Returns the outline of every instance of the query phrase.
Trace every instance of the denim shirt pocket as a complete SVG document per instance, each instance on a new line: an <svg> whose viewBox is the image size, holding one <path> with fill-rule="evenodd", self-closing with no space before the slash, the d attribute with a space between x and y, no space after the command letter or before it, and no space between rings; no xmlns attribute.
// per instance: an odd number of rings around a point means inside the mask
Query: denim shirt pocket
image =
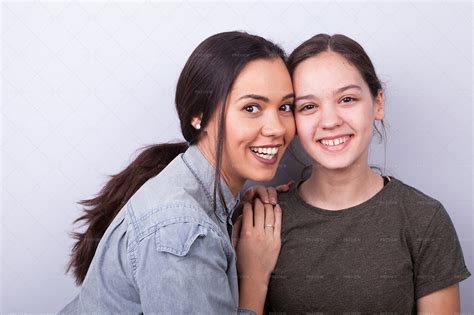
<svg viewBox="0 0 474 315"><path fill-rule="evenodd" d="M155 236L156 247L158 251L167 252L179 256L186 256L195 240L200 237L205 237L208 233L208 228L198 223L187 220L176 220L176 219L163 225L157 229Z"/></svg>

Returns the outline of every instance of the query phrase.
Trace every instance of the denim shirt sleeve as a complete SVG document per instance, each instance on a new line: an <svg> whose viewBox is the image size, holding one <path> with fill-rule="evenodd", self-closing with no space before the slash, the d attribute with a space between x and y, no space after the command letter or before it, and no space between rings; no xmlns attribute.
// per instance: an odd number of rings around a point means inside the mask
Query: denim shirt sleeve
<svg viewBox="0 0 474 315"><path fill-rule="evenodd" d="M143 313L159 312L168 313L192 313L233 314L237 312L243 314L254 314L245 309L237 310L238 302L232 292L229 279L232 274L228 269L228 264L229 255L225 252L230 250L222 235L213 227L201 222L197 222L195 218L173 218L160 227L153 233L141 240L132 256L135 260L134 264L135 268L134 273L139 293Z"/></svg>
<svg viewBox="0 0 474 315"><path fill-rule="evenodd" d="M102 314L125 313L164 313L168 314L195 313L218 314L241 314L256 315L253 311L237 308L238 303L232 293L229 277L233 274L227 270L227 264L226 244L221 235L211 227L187 220L175 218L150 233L138 243L127 218L118 218L111 226L111 230L103 239L94 259L80 293L75 299L58 313L63 314L80 314L93 312Z"/></svg>
<svg viewBox="0 0 474 315"><path fill-rule="evenodd" d="M255 311L254 313L254 311L242 308L239 308L238 310L238 314L247 315L257 315Z"/></svg>
<svg viewBox="0 0 474 315"><path fill-rule="evenodd" d="M133 233L129 227L128 220L121 212L114 220L100 242L79 293L73 301L60 310L59 314L76 314L95 313L99 314L136 313L141 312L140 301L137 290L132 280L131 269L127 252L129 236Z"/></svg>

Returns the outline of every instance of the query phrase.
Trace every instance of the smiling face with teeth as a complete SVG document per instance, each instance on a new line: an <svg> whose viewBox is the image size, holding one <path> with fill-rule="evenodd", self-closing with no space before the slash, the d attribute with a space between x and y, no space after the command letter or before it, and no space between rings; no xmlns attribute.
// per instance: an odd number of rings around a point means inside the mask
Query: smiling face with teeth
<svg viewBox="0 0 474 315"><path fill-rule="evenodd" d="M225 131L222 158L222 174L232 191L238 191L247 180L261 182L270 181L276 173L279 161L295 133L295 123L293 113L294 94L290 75L283 61L279 58L272 59L259 59L249 62L238 75L227 98L225 117ZM217 140L218 110L209 120L205 135L198 144L206 151L212 152ZM215 156L211 152L210 156Z"/></svg>
<svg viewBox="0 0 474 315"><path fill-rule="evenodd" d="M356 67L349 63L344 57L337 53L327 51L305 60L298 64L293 74L293 79L296 98L295 114L298 136L302 145L318 167L335 170L368 165L368 149L372 137L374 120L383 120L384 112L383 90L380 90L377 96L373 97L367 84Z"/></svg>

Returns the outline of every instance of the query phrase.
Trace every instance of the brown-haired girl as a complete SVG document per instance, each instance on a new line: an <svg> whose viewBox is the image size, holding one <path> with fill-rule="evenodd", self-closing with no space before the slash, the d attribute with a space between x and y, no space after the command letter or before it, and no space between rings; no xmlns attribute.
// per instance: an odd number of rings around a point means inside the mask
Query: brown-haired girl
<svg viewBox="0 0 474 315"><path fill-rule="evenodd" d="M356 314L404 314L429 312L452 314L460 311L458 283L470 275L465 265L460 245L453 225L448 214L440 202L393 177L379 175L371 169L368 163L368 150L374 131L374 122L384 119L384 92L370 60L363 48L355 41L343 35L318 34L296 48L288 59L295 92L295 117L299 141L313 161L311 174L308 179L294 186L287 192L278 196L283 212L281 253L269 286L268 310L290 314L300 313L337 314L347 313Z"/></svg>

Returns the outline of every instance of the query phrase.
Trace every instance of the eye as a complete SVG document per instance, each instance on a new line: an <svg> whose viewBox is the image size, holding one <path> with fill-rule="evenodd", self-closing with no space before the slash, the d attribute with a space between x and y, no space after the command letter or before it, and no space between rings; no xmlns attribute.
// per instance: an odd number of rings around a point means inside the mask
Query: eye
<svg viewBox="0 0 474 315"><path fill-rule="evenodd" d="M260 110L259 106L255 104L250 104L252 105L247 105L242 109L245 110L247 112L252 113L256 113L260 111Z"/></svg>
<svg viewBox="0 0 474 315"><path fill-rule="evenodd" d="M307 103L309 104L304 104L304 105L300 107L299 111L309 111L314 109L317 108L317 105L312 103Z"/></svg>
<svg viewBox="0 0 474 315"><path fill-rule="evenodd" d="M287 112L292 112L294 109L294 104L285 104L281 106L280 105L280 110Z"/></svg>
<svg viewBox="0 0 474 315"><path fill-rule="evenodd" d="M352 97L348 96L344 97L340 100L340 102L345 103L350 103L356 101L356 99Z"/></svg>

